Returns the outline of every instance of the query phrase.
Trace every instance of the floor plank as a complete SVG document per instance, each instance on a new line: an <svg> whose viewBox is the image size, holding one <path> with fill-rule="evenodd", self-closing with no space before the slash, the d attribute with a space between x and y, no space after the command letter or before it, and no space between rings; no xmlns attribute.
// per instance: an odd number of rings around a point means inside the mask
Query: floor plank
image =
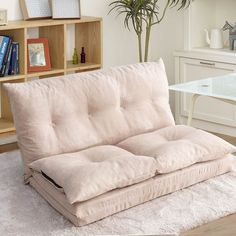
<svg viewBox="0 0 236 236"><path fill-rule="evenodd" d="M16 136L15 132L10 132L6 133L0 134L0 153L8 152L14 150L18 149L18 145L17 144L15 141L16 140Z"/></svg>
<svg viewBox="0 0 236 236"><path fill-rule="evenodd" d="M209 223L196 228L190 231L188 231L180 235L181 236L235 236L236 234L236 214L234 214L223 218Z"/></svg>
<svg viewBox="0 0 236 236"><path fill-rule="evenodd" d="M12 144L0 145L0 153L2 153L12 151L18 149L18 147L17 143L10 143Z"/></svg>

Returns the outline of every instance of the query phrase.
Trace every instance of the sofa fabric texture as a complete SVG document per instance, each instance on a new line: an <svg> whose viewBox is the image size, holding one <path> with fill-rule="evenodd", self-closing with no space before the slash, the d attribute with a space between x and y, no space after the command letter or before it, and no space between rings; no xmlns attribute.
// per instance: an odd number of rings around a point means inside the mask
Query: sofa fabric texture
<svg viewBox="0 0 236 236"><path fill-rule="evenodd" d="M219 159L226 156L228 154L236 152L236 148L232 145L224 140L216 136L201 130L182 125L175 125L177 126L163 128L156 131L131 137L118 144L118 146L135 154L138 155L150 156L156 159L156 169L158 173L163 174L175 171L192 165L196 163Z"/></svg>
<svg viewBox="0 0 236 236"><path fill-rule="evenodd" d="M103 71L70 75L62 77L19 84L4 84L10 98L13 115L18 139L18 143L21 150L25 165L25 178L26 180L32 175L27 165L34 161L42 158L60 154L78 151L96 145L106 145L118 143L128 137L155 130L161 128L174 125L174 120L169 105L168 84L163 61L154 62L124 66Z"/></svg>
<svg viewBox="0 0 236 236"><path fill-rule="evenodd" d="M79 152L63 154L40 159L31 163L29 166L39 173L43 172L58 185L62 187L66 195L68 200L71 204L88 200L114 189L128 186L148 179L158 174L164 174L179 170L200 162L205 162L222 158L236 150L234 146L219 138L206 132L191 127L183 126L175 126L173 127L167 127L154 132L131 137L116 146L104 145L93 147Z"/></svg>
<svg viewBox="0 0 236 236"><path fill-rule="evenodd" d="M114 189L128 186L143 181L156 175L155 159L147 156L137 156L118 147L106 145L107 146L99 146L90 148L79 152L63 154L38 160L30 164L33 169L41 174L41 171L55 181L58 185L62 187L70 204L85 201L102 194Z"/></svg>

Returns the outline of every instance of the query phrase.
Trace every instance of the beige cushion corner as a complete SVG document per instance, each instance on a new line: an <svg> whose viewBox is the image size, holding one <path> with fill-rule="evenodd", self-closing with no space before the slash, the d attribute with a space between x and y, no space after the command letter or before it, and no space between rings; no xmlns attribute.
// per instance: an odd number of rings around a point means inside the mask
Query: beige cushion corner
<svg viewBox="0 0 236 236"><path fill-rule="evenodd" d="M214 135L198 129L182 125L178 125L173 127L168 127L149 133L138 135L127 139L119 143L118 146L137 155L153 156L157 162L156 164L157 172L162 174L172 172L192 165L196 163L209 161L222 158L229 154L236 152L236 147L222 139Z"/></svg>
<svg viewBox="0 0 236 236"><path fill-rule="evenodd" d="M88 200L116 188L122 188L137 183L141 182L154 176L156 171L155 163L156 164L155 158L150 157L140 156L136 156L120 148L113 146L97 146L80 152L64 154L41 159L30 164L31 168L40 173L42 171L56 183L63 188L68 200L71 204Z"/></svg>

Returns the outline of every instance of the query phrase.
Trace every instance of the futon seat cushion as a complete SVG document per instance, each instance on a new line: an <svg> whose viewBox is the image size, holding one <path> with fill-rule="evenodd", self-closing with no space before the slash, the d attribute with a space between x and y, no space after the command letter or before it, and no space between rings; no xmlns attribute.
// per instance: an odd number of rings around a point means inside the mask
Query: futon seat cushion
<svg viewBox="0 0 236 236"><path fill-rule="evenodd" d="M204 162L225 157L226 155L236 151L235 147L222 139L216 136L201 130L186 126L179 125L160 129L156 131L131 137L119 143L118 146L135 154L136 155L142 155L154 157L156 161L157 172L162 174L167 173L184 168L199 162Z"/></svg>
<svg viewBox="0 0 236 236"><path fill-rule="evenodd" d="M109 191L113 189L125 187L137 183L141 182L154 176L156 171L155 163L156 163L155 159L151 157L140 156L136 156L115 146L98 146L82 151L73 153L63 154L41 159L30 164L31 168L40 173L43 172L57 184L63 188L68 200L71 204L87 200Z"/></svg>

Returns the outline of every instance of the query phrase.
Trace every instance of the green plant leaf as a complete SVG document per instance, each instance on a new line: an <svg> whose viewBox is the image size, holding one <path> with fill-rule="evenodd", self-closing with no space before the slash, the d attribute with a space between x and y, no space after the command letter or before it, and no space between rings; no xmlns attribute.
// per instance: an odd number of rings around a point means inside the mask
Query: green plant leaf
<svg viewBox="0 0 236 236"><path fill-rule="evenodd" d="M146 30L145 51L144 61L146 61L148 57L149 44L151 31L152 27L156 24L159 24L164 18L166 14L167 9L177 7L178 11L179 10L189 7L190 3L195 0L165 0L164 8L162 10L158 5L161 0L116 0L109 3L110 9L108 14L115 11L117 14L117 16L124 15L124 25L129 31L131 28L131 24L138 37L140 61L142 61L141 55L142 55L141 37L145 27Z"/></svg>

